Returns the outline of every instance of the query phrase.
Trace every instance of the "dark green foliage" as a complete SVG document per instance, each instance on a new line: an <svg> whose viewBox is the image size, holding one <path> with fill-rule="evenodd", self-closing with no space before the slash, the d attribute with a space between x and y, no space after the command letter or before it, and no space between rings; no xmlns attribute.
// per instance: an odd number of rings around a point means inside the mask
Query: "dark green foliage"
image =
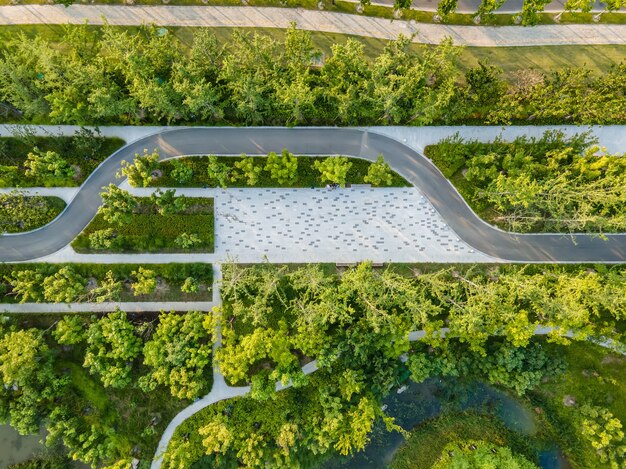
<svg viewBox="0 0 626 469"><path fill-rule="evenodd" d="M457 58L461 51L446 40L432 51L413 52L406 37L396 40L372 61L365 52L364 44L352 38L344 44L334 44L329 55L319 64L320 52L313 45L310 33L289 28L283 40L277 41L268 35L235 32L224 47L206 30L197 31L187 55L175 35L152 26L141 27L131 33L106 26L96 31L85 26L66 29L62 47L55 47L39 36L35 41L19 34L4 43L0 53L0 97L13 115L19 114L25 122L133 124L185 123L267 125L415 125L466 123L617 124L626 121L626 64L617 64L605 74L593 76L590 69L568 68L545 74L524 70L514 83L490 82L494 95L483 94L486 102L468 99L477 89L465 81ZM546 0L526 0L521 17L525 24L534 24ZM503 0L483 0L477 13L483 22L490 19ZM440 5L439 14L444 17L456 9L456 1L446 0ZM393 5L400 9L409 8L410 0L397 0ZM486 64L485 72L494 71Z"/></svg>
<svg viewBox="0 0 626 469"><path fill-rule="evenodd" d="M97 133L91 136L88 131L79 131L76 136L65 137L59 136L43 137L21 136L0 138L0 186L4 187L21 186L79 186L103 160L125 143L120 139L99 137ZM70 166L78 168L73 178L58 179L46 177L29 177L25 175L25 162L28 154L32 152L35 146L42 152L52 151L59 154Z"/></svg>
<svg viewBox="0 0 626 469"><path fill-rule="evenodd" d="M513 390L519 395L523 395L529 390L538 386L545 377L553 378L564 372L565 365L564 361L555 356L549 354L538 344L534 342L525 347L511 348L509 344L503 343L496 339L489 342L485 351L486 355L474 352L462 343L450 341L445 349L429 352L428 347L421 344L416 344L407 363L414 381L421 382L430 377L446 376L459 377L466 379L476 379Z"/></svg>
<svg viewBox="0 0 626 469"><path fill-rule="evenodd" d="M211 264L189 263L183 264L150 264L149 266L164 283L160 290L149 295L134 296L132 290L128 284L134 278L132 274L139 266L131 264L0 264L0 283L3 293L0 298L0 302L16 302L21 300L22 295L16 295L11 289L9 279L16 277L19 272L33 273L32 278L28 280L33 284L33 296L29 297L26 301L44 301L44 293L41 285L46 277L53 275L65 267L71 267L72 271L84 278L93 278L99 287L106 280L108 272L111 271L114 279L122 281L124 285L120 293L121 301L156 301L179 300L199 301L211 299L212 269ZM189 276L200 281L199 292L181 293L181 287ZM85 290L76 300L80 301L95 301L98 291L96 289L89 292Z"/></svg>
<svg viewBox="0 0 626 469"><path fill-rule="evenodd" d="M57 197L25 196L17 192L12 194L0 195L0 232L14 233L28 231L38 228L50 222L62 212L66 205L64 201Z"/></svg>
<svg viewBox="0 0 626 469"><path fill-rule="evenodd" d="M293 184L280 184L264 169L267 157L256 157L247 157L252 160L253 167L259 169L255 182L252 186L248 185L248 179L242 171L235 165L246 159L246 157L218 157L219 162L225 166L224 172L229 175L224 181L228 187L323 187L326 183L322 183L319 170L314 167L315 161L323 161L325 157L298 157L297 178ZM164 161L160 163L160 168L163 173L162 177L152 181L153 186L172 187L201 187L205 185L212 187L219 186L219 182L208 175L207 168L209 164L209 157L188 157L175 160ZM357 158L349 158L351 165L346 177L346 182L350 184L363 184L372 162ZM177 168L183 164L191 169L194 175L184 182L181 182ZM390 185L396 187L404 187L410 184L399 175L392 171L392 180Z"/></svg>
<svg viewBox="0 0 626 469"><path fill-rule="evenodd" d="M180 203L177 209L173 201L170 205L163 197L159 198L167 206L166 210L160 207L149 198L138 198L139 205L128 218L128 223L120 226L107 222L102 214L98 214L74 241L71 245L79 252L188 252L194 251L213 252L214 228L213 200L206 198L199 199L191 198L185 198L185 203L189 205L181 211ZM182 248L175 240L183 233L194 234L201 241L186 249ZM111 242L103 242L98 238L97 244L90 236L94 233L112 229L112 232L107 231L101 236ZM176 213L159 214L160 210L171 211L172 208Z"/></svg>
<svg viewBox="0 0 626 469"><path fill-rule="evenodd" d="M7 469L66 469L71 466L71 461L67 457L61 456L42 456L9 466Z"/></svg>

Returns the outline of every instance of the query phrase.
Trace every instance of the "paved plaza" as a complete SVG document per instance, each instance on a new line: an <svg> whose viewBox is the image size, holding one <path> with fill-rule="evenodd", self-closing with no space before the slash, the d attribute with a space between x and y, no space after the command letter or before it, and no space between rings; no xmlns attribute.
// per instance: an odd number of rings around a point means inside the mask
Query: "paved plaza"
<svg viewBox="0 0 626 469"><path fill-rule="evenodd" d="M417 188L355 188L346 189L231 189L216 197L215 238L216 254L219 259L231 258L244 263L261 261L265 258L271 262L329 262L346 263L370 260L377 262L484 262L488 257L476 252L454 233Z"/></svg>

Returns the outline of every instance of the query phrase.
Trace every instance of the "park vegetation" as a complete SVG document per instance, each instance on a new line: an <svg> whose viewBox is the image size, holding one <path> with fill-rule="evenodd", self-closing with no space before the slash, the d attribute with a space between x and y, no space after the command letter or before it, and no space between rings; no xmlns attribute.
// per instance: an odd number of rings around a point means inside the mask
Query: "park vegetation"
<svg viewBox="0 0 626 469"><path fill-rule="evenodd" d="M27 196L18 191L14 191L8 194L0 194L0 233L15 233L29 231L40 227L50 222L62 212L66 205L64 201L57 197Z"/></svg>
<svg viewBox="0 0 626 469"><path fill-rule="evenodd" d="M364 449L375 423L383 422L388 431L404 432L381 408L381 400L408 377L417 382L440 376L485 381L522 396L535 390L544 380L561 376L565 363L545 349L532 335L538 324L555 328L547 340L564 346L571 343L565 332L573 330L575 340L609 336L619 342L626 308L623 298L625 273L622 267L588 266L460 266L456 267L425 266L376 270L367 262L340 274L329 266L224 265L223 304L217 320L222 325L223 345L216 351L216 360L226 379L232 384L251 383L251 393L247 396L215 404L185 422L177 431L165 458L165 467L188 467L196 461L208 466L241 463L251 466L273 465L294 467L336 455L347 455ZM610 421L615 430L608 442L606 461L623 461L621 452L620 421L603 411L607 407L589 399L590 409L580 408L573 426L580 443L594 453L593 445L601 427L588 423L584 432L578 428L581 420ZM409 343L409 331L423 329L426 337L414 344ZM307 376L300 367L316 358L317 372ZM497 451L497 458L517 460L516 456L503 449ZM275 382L293 387L276 393ZM445 326L449 332L444 338L439 331ZM591 438L585 436L585 431L597 435Z"/></svg>
<svg viewBox="0 0 626 469"><path fill-rule="evenodd" d="M375 163L358 158L336 157L312 157L296 156L284 149L281 154L271 153L267 156L250 156L243 154L238 157L224 157L214 156L177 158L160 162L157 167L161 172L161 176L152 179L149 185L171 187L321 187L329 183L340 184L369 184L383 187L387 186L400 187L409 185L407 181L391 169L381 154Z"/></svg>
<svg viewBox="0 0 626 469"><path fill-rule="evenodd" d="M0 137L0 187L18 187L41 186L48 187L79 186L104 159L124 144L121 139L102 137L98 129L93 130L82 128L72 136L35 136L30 130L18 128L12 137Z"/></svg>
<svg viewBox="0 0 626 469"><path fill-rule="evenodd" d="M3 264L0 268L0 302L11 303L29 303L48 302L52 303L142 301L166 301L170 300L189 301L199 301L212 299L212 268L211 264L187 263L185 264L152 264L144 266L129 264ZM191 283L196 288L188 288Z"/></svg>
<svg viewBox="0 0 626 469"><path fill-rule="evenodd" d="M128 467L132 458L151 460L162 432L170 419L193 399L208 392L212 384L211 355L214 328L212 316L201 312L146 314L134 317L120 310L103 316L71 315L60 318L41 316L27 320L5 317L0 328L0 422L9 422L22 434L38 433L43 426L47 431L46 444L54 447L61 442L70 458L80 460L94 467Z"/></svg>
<svg viewBox="0 0 626 469"><path fill-rule="evenodd" d="M364 51L364 44L354 39L333 46L329 56L323 58L313 44L310 33L292 27L280 41L259 33L235 32L228 44L220 44L208 29L198 29L188 54L174 36L165 30L146 26L134 32L106 26L96 31L86 26L67 28L61 47L52 47L42 36L29 40L19 35L3 44L0 57L0 96L10 117L30 121L70 124L177 124L181 123L267 125L415 125L469 123L558 123L603 124L622 123L626 120L625 65L616 65L603 75L593 75L589 69L567 68L548 74L523 69L512 82L504 80L500 69L486 63L462 73L457 60L461 50L449 40L419 53L410 50L410 37L401 37L391 42L371 61Z"/></svg>
<svg viewBox="0 0 626 469"><path fill-rule="evenodd" d="M499 139L489 143L465 141L457 136L447 139L426 148L426 153L457 188L474 210L488 221L509 230L525 232L539 231L590 232L622 232L626 230L626 158L621 154L611 154L595 145L589 134L579 134L569 138L560 132L549 131L540 138L519 137L510 142Z"/></svg>
<svg viewBox="0 0 626 469"><path fill-rule="evenodd" d="M171 189L164 191L158 190L148 198L135 197L111 183L102 194L103 203L96 216L71 245L79 252L212 252L214 240L214 215L213 198L189 198L175 195L175 190Z"/></svg>

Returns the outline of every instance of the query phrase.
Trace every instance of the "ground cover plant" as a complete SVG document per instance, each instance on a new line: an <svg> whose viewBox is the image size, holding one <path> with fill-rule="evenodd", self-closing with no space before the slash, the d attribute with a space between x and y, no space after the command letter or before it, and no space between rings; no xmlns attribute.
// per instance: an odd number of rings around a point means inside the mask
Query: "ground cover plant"
<svg viewBox="0 0 626 469"><path fill-rule="evenodd" d="M622 467L626 462L624 427L626 420L626 403L623 398L626 387L626 357L618 354L607 354L605 350L596 346L575 343L565 348L552 344L546 344L549 353L560 353L568 364L568 372L562 375L559 379L551 380L529 393L532 403L542 407L549 422L562 437L560 444L566 453L579 462L582 467Z"/></svg>
<svg viewBox="0 0 626 469"><path fill-rule="evenodd" d="M99 29L69 28L60 48L52 48L42 37L32 41L16 37L6 43L0 62L0 82L6 118L59 123L170 123L273 125L416 125L462 123L622 123L625 118L623 89L625 66L615 64L605 73L596 76L587 68L567 68L548 73L523 70L509 81L503 79L500 69L488 62L463 72L457 60L462 51L447 40L435 48L425 48L416 53L405 36L389 43L379 55L370 60L363 43L353 39L333 45L328 56L322 57L308 32L289 29L280 42L262 34L233 33L227 45L222 44L206 29L197 30L188 54L182 53L180 42L173 35L153 26L124 30L106 26ZM60 72L69 79L61 89L56 78ZM89 99L87 83L101 91ZM142 58L148 56L159 59L145 62ZM392 73L395 80L384 79Z"/></svg>
<svg viewBox="0 0 626 469"><path fill-rule="evenodd" d="M588 135L580 134L570 138L559 132L548 132L540 139L520 137L509 143L499 139L487 144L453 137L426 148L426 154L455 185L465 199L477 213L489 222L512 231L617 232L626 230L626 159L620 154L610 154L594 145Z"/></svg>
<svg viewBox="0 0 626 469"><path fill-rule="evenodd" d="M80 129L72 136L35 136L27 130L18 130L13 137L0 137L0 187L18 187L41 186L51 187L62 186L79 186L99 164L125 143L120 138L103 138L97 130Z"/></svg>
<svg viewBox="0 0 626 469"><path fill-rule="evenodd" d="M132 458L151 460L162 432L176 413L189 404L191 400L210 391L212 383L211 352L213 337L213 317L202 312L176 313L146 313L131 315L119 311L104 315L53 315L5 316L0 330L0 422L10 422L21 434L38 433L42 426L47 430L46 444L54 446L61 442L67 455L95 467L129 467ZM172 345L164 347L164 342Z"/></svg>
<svg viewBox="0 0 626 469"><path fill-rule="evenodd" d="M149 198L133 197L127 192L111 184L103 196L104 204L91 222L71 244L77 252L212 252L214 244L214 213L213 198L197 198L175 197L173 190L162 192L158 191Z"/></svg>
<svg viewBox="0 0 626 469"><path fill-rule="evenodd" d="M323 187L329 183L354 184L370 184L377 186L403 187L410 185L407 181L389 168L384 161L376 163L356 158L347 158L347 172L343 178L330 178L322 179L322 172L315 166L316 162L323 162L334 157L295 157L297 161L294 178L279 181L268 168L268 157L263 157L243 155L239 157L190 157L167 160L159 163L158 167L162 172L162 176L152 180L150 184L154 186L171 187L201 187L205 186L248 187ZM382 166L382 172L375 171Z"/></svg>
<svg viewBox="0 0 626 469"><path fill-rule="evenodd" d="M223 374L232 384L252 383L249 396L212 405L183 424L177 431L165 459L165 467L231 464L238 458L247 465L311 463L335 454L346 455L364 449L375 423L383 421L389 430L403 431L381 410L383 397L409 377L418 383L437 375L484 381L524 397L547 379L556 379L565 369L559 354L548 354L541 341L532 338L537 323L556 327L547 340L568 344L563 332L573 330L577 339L606 335L621 341L625 305L623 301L624 270L620 267L589 266L431 266L376 270L366 263L339 273L331 266L286 266L266 265L244 266L229 264L223 266L223 310L218 315L224 342L215 357ZM427 331L424 339L412 345L408 340L408 332L419 329ZM300 367L315 357L319 371L305 376ZM276 381L293 384L289 390L276 393L274 387ZM445 325L450 331L445 339L437 331ZM501 458L515 457L502 450Z"/></svg>
<svg viewBox="0 0 626 469"><path fill-rule="evenodd" d="M9 233L15 233L29 231L40 227L50 222L62 212L66 205L64 201L57 197L27 196L17 191L7 194L0 194L0 232Z"/></svg>
<svg viewBox="0 0 626 469"><path fill-rule="evenodd" d="M389 467L393 469L408 469L417 467L432 468L439 461L447 463L450 468L449 461L442 461L445 457L449 457L456 452L447 447L459 442L478 441L488 444L488 449L505 447L512 448L515 454L524 455L532 461L534 457L532 450L521 436L508 429L494 417L473 412L466 412L457 410L447 412L421 425L410 433L406 441L395 455ZM494 467L518 467L505 465L501 462ZM538 467L534 465L526 467Z"/></svg>
<svg viewBox="0 0 626 469"><path fill-rule="evenodd" d="M0 302L9 303L54 302L99 302L122 301L206 301L212 299L212 265L197 263L181 264L149 264L144 266L135 264L26 264L0 264Z"/></svg>

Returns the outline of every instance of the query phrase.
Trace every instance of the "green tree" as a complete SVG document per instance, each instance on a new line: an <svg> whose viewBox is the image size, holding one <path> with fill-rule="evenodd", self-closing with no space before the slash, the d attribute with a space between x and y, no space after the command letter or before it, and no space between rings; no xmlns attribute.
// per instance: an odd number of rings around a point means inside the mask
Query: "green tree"
<svg viewBox="0 0 626 469"><path fill-rule="evenodd" d="M9 419L12 426L17 429L20 434L34 434L40 430L41 420L45 415L47 407L62 394L67 381L58 377L55 373L54 368L53 356L40 331L36 329L0 331L0 421L6 424Z"/></svg>
<svg viewBox="0 0 626 469"><path fill-rule="evenodd" d="M173 396L182 399L193 399L206 393L208 380L207 373L211 373L211 363L213 328L213 324L209 316L200 312L191 312L181 315L173 313L160 313L159 323L151 340L144 345L144 364L151 368L151 372L140 380L141 387L147 391L152 390L158 385L168 386Z"/></svg>
<svg viewBox="0 0 626 469"><path fill-rule="evenodd" d="M476 13L475 13L474 17L476 22L483 22L486 20L490 20L494 18L494 12L500 8L504 4L504 0L481 0L481 2Z"/></svg>
<svg viewBox="0 0 626 469"><path fill-rule="evenodd" d="M66 315L59 321L57 323L52 333L57 342L62 345L75 345L85 341L87 337L86 322L82 316L77 314L78 315Z"/></svg>
<svg viewBox="0 0 626 469"><path fill-rule="evenodd" d="M174 180L181 184L185 184L191 181L193 177L193 169L187 164L177 159L171 160L172 169L170 175Z"/></svg>
<svg viewBox="0 0 626 469"><path fill-rule="evenodd" d="M91 249L100 250L109 249L114 246L116 236L115 231L111 228L105 228L107 229L97 230L89 234L89 245Z"/></svg>
<svg viewBox="0 0 626 469"><path fill-rule="evenodd" d="M322 182L328 182L345 185L347 175L353 164L345 157L329 157L322 160L314 160L314 166L320 173L320 178Z"/></svg>
<svg viewBox="0 0 626 469"><path fill-rule="evenodd" d="M125 312L119 310L102 317L96 321L92 322L87 331L87 347L85 352L84 367L88 368L90 373L99 376L105 387L123 388L129 385L132 380L131 374L133 361L141 354L141 341L135 334L135 328L128 320Z"/></svg>
<svg viewBox="0 0 626 469"><path fill-rule="evenodd" d="M118 187L113 184L109 184L105 191L101 193L103 204L99 209L98 213L102 215L104 220L112 224L120 226L131 222L134 211L138 205L136 198L126 191Z"/></svg>
<svg viewBox="0 0 626 469"><path fill-rule="evenodd" d="M437 14L442 18L440 19L447 20L448 16L456 11L458 3L458 0L440 0L437 7Z"/></svg>
<svg viewBox="0 0 626 469"><path fill-rule="evenodd" d="M222 188L226 188L227 187L231 177L231 171L230 167L226 164L220 161L217 156L211 154L208 158L207 171L207 175L212 184L214 184Z"/></svg>
<svg viewBox="0 0 626 469"><path fill-rule="evenodd" d="M159 166L159 152L155 149L150 155L147 149L144 149L144 155L136 154L132 164L123 160L121 164L122 166L121 170L117 175L117 177L127 177L131 186L136 187L148 187L154 178L154 174Z"/></svg>
<svg viewBox="0 0 626 469"><path fill-rule="evenodd" d="M158 214L165 215L179 213L188 208L189 203L187 197L175 197L176 190L172 189L168 189L164 192L159 189L153 193L150 198L151 202L157 207Z"/></svg>
<svg viewBox="0 0 626 469"><path fill-rule="evenodd" d="M523 25L528 26L537 24L539 18L538 14L544 11L546 5L550 3L550 0L524 0L521 15L522 19L521 21Z"/></svg>
<svg viewBox="0 0 626 469"><path fill-rule="evenodd" d="M265 170L269 172L272 179L273 179L280 184L293 185L297 179L298 161L296 156L284 149L279 157L274 151L269 153L265 167Z"/></svg>
<svg viewBox="0 0 626 469"><path fill-rule="evenodd" d="M75 272L71 266L64 266L54 274L47 277L43 280L43 292L45 300L51 302L72 302L78 300L85 292L87 281L84 277Z"/></svg>
<svg viewBox="0 0 626 469"><path fill-rule="evenodd" d="M243 178L248 186L253 186L257 184L262 167L255 164L254 158L251 157L243 153L240 160L235 162L234 164L237 169L241 171L241 175L239 177Z"/></svg>
<svg viewBox="0 0 626 469"><path fill-rule="evenodd" d="M98 303L110 301L120 301L123 286L121 280L117 279L112 271L108 271L103 279L99 281L97 286L89 292L89 296Z"/></svg>
<svg viewBox="0 0 626 469"><path fill-rule="evenodd" d="M212 122L221 121L224 115L222 104L225 98L221 87L218 83L218 76L224 52L224 48L217 40L214 34L207 29L202 28L194 34L191 49L188 55L184 54L178 55L174 60L172 75L172 85L175 91L183 97L181 110L186 118Z"/></svg>
<svg viewBox="0 0 626 469"><path fill-rule="evenodd" d="M5 279L11 286L12 291L11 293L20 297L20 303L33 302L38 302L44 299L43 286L44 275L40 272L36 270L17 270L10 275L5 277Z"/></svg>
<svg viewBox="0 0 626 469"><path fill-rule="evenodd" d="M239 31L235 31L231 38L229 47L224 55L218 80L224 83L228 94L229 108L233 109L234 115L239 121L251 125L257 124L271 120L275 105L275 98L273 94L273 85L278 79L279 66L275 59L278 55L278 46L275 40L257 33L251 34Z"/></svg>
<svg viewBox="0 0 626 469"><path fill-rule="evenodd" d="M66 179L74 177L75 171L59 154L52 151L41 152L36 146L32 152L28 154L26 161L24 163L25 171L25 175L34 178L41 178L44 182L47 178Z"/></svg>
<svg viewBox="0 0 626 469"><path fill-rule="evenodd" d="M393 180L392 172L390 166L385 162L382 153L377 158L376 162L370 164L367 175L364 178L364 182L372 184L374 186L389 186L392 184Z"/></svg>
<svg viewBox="0 0 626 469"><path fill-rule="evenodd" d="M372 68L365 56L363 43L350 38L345 44L332 44L331 49L331 56L326 60L322 69L320 79L323 85L320 90L325 107L324 112L329 122L334 122L345 125L355 125L361 122L369 120L374 114L371 88L372 82L371 78Z"/></svg>
<svg viewBox="0 0 626 469"><path fill-rule="evenodd" d="M582 430L581 431L582 435L591 445L597 453L603 463L609 463L612 468L622 467L626 462L626 440L624 432L622 429L622 424L608 409L596 406L585 404L580 409Z"/></svg>
<svg viewBox="0 0 626 469"><path fill-rule="evenodd" d="M135 278L135 281L131 283L131 287L135 296L142 295L151 294L156 290L157 284L156 273L152 270L139 267L137 271L133 271L131 275Z"/></svg>

